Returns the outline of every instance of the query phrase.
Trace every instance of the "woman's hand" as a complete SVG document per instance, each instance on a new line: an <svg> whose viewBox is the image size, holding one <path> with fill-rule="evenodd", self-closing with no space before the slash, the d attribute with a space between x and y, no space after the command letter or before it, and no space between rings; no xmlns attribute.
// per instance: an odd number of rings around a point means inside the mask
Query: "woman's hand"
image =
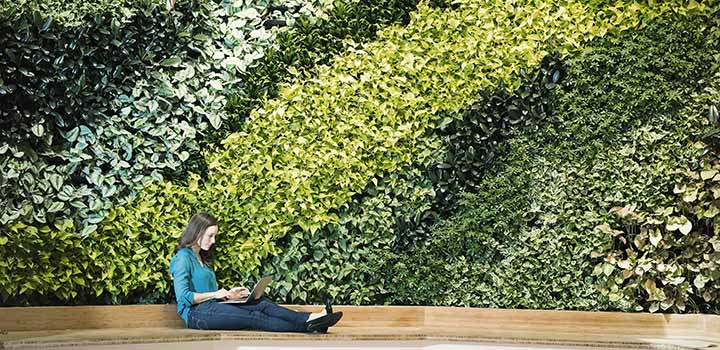
<svg viewBox="0 0 720 350"><path fill-rule="evenodd" d="M250 292L247 288L240 286L241 287L236 287L231 289L230 291L231 295L230 298L233 299L241 299L247 297L250 293Z"/></svg>
<svg viewBox="0 0 720 350"><path fill-rule="evenodd" d="M224 288L221 288L214 293L214 298L217 299L221 299L226 300L232 297L232 293Z"/></svg>

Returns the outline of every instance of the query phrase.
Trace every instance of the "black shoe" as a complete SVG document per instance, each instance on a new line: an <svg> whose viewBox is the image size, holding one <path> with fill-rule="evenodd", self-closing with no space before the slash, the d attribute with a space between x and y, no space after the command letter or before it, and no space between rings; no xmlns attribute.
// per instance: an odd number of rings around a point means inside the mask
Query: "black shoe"
<svg viewBox="0 0 720 350"><path fill-rule="evenodd" d="M311 333L314 332L326 333L328 328L334 325L342 318L343 314L342 312L334 312L336 313L329 314L307 322L308 323L307 327L307 331Z"/></svg>
<svg viewBox="0 0 720 350"><path fill-rule="evenodd" d="M331 303L331 299L328 297L326 297L325 302L325 310L327 315L329 315L333 313L333 311ZM328 326L324 328L320 329L319 332L323 333L327 333Z"/></svg>
<svg viewBox="0 0 720 350"><path fill-rule="evenodd" d="M325 309L327 313L328 314L329 314L333 313L333 311L331 303L332 300L328 297L325 300Z"/></svg>

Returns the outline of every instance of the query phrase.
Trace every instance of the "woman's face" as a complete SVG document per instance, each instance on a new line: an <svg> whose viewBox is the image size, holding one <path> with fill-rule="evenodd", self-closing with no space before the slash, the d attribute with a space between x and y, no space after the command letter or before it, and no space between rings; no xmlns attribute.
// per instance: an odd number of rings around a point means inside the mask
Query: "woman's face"
<svg viewBox="0 0 720 350"><path fill-rule="evenodd" d="M215 243L215 237L218 231L218 226L209 226L199 239L198 243L201 249L206 251L210 249Z"/></svg>

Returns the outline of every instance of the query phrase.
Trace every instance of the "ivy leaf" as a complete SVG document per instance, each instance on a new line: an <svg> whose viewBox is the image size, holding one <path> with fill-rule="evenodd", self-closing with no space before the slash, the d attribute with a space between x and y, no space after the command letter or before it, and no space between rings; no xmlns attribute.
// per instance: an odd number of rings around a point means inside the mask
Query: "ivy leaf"
<svg viewBox="0 0 720 350"><path fill-rule="evenodd" d="M656 302L653 303L649 305L651 306L648 309L651 313L657 311L660 307L660 305Z"/></svg>
<svg viewBox="0 0 720 350"><path fill-rule="evenodd" d="M213 128L218 129L220 129L219 128L221 124L221 119L219 115L215 113L210 113L206 115L211 124Z"/></svg>
<svg viewBox="0 0 720 350"><path fill-rule="evenodd" d="M614 266L612 264L606 263L603 266L603 274L606 276L610 276L614 270Z"/></svg>
<svg viewBox="0 0 720 350"><path fill-rule="evenodd" d="M241 66L242 62L239 58L230 56L224 59L223 64L226 65L232 65L237 67Z"/></svg>
<svg viewBox="0 0 720 350"><path fill-rule="evenodd" d="M703 180L707 180L713 178L718 172L718 171L714 169L709 169L711 170L705 170L701 171L701 177Z"/></svg>
<svg viewBox="0 0 720 350"><path fill-rule="evenodd" d="M676 184L673 190L673 193L676 194L682 193L685 192L686 188L686 185L684 184Z"/></svg>
<svg viewBox="0 0 720 350"><path fill-rule="evenodd" d="M709 278L699 274L700 275L697 275L693 281L693 285L699 290L704 288L707 281L708 283L709 279Z"/></svg>
<svg viewBox="0 0 720 350"><path fill-rule="evenodd" d="M668 223L666 226L666 230L671 231L675 231L679 229L681 225L677 223Z"/></svg>
<svg viewBox="0 0 720 350"><path fill-rule="evenodd" d="M222 81L218 80L211 80L209 83L209 85L213 88L217 90L223 90L223 88Z"/></svg>
<svg viewBox="0 0 720 350"><path fill-rule="evenodd" d="M31 130L35 136L40 137L42 137L44 134L44 128L42 124L35 124L31 129Z"/></svg>
<svg viewBox="0 0 720 350"><path fill-rule="evenodd" d="M252 7L248 7L241 11L236 14L236 16L243 18L254 19L260 16L260 15L256 9Z"/></svg>
<svg viewBox="0 0 720 350"><path fill-rule="evenodd" d="M649 237L650 241L653 246L657 247L662 238L662 235L659 229L651 229L649 233Z"/></svg>
<svg viewBox="0 0 720 350"><path fill-rule="evenodd" d="M48 212L51 213L57 212L61 210L65 207L63 202L53 202L49 208L48 207Z"/></svg>
<svg viewBox="0 0 720 350"><path fill-rule="evenodd" d="M80 133L80 131L79 127L76 127L74 128L66 134L65 133L65 138L68 142L73 143L76 141Z"/></svg>
<svg viewBox="0 0 720 350"><path fill-rule="evenodd" d="M84 227L80 233L80 236L85 237L89 236L89 235L97 230L97 225L87 225L89 226Z"/></svg>
<svg viewBox="0 0 720 350"><path fill-rule="evenodd" d="M322 250L315 250L313 254L314 259L317 261L322 261L324 254Z"/></svg>
<svg viewBox="0 0 720 350"><path fill-rule="evenodd" d="M711 218L716 216L720 211L717 206L716 206L713 204L711 204L708 209L706 209L703 213L703 217L707 218Z"/></svg>
<svg viewBox="0 0 720 350"><path fill-rule="evenodd" d="M182 59L176 56L172 56L164 60L160 63L162 66L171 67L177 67L182 63Z"/></svg>
<svg viewBox="0 0 720 350"><path fill-rule="evenodd" d="M63 183L62 178L60 175L56 174L51 174L49 178L49 180L52 186L56 191L60 191L62 187Z"/></svg>
<svg viewBox="0 0 720 350"><path fill-rule="evenodd" d="M680 232L685 235L687 235L692 229L692 224L690 220L684 219L686 220L679 228Z"/></svg>

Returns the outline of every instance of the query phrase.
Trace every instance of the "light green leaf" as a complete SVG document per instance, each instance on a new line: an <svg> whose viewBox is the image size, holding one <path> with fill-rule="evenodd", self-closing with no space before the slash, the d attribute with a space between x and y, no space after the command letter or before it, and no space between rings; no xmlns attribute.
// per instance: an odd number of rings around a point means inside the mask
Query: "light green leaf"
<svg viewBox="0 0 720 350"><path fill-rule="evenodd" d="M65 138L68 142L72 143L76 141L80 133L80 131L79 127L75 127L66 134L65 133Z"/></svg>
<svg viewBox="0 0 720 350"><path fill-rule="evenodd" d="M213 128L217 129L220 127L221 121L221 120L218 114L212 113L211 113L207 115L207 116Z"/></svg>
<svg viewBox="0 0 720 350"><path fill-rule="evenodd" d="M96 224L101 222L104 218L103 216L97 215L90 215L92 216L88 216L87 221L88 222L92 224Z"/></svg>
<svg viewBox="0 0 720 350"><path fill-rule="evenodd" d="M86 237L97 230L97 226L95 225L87 225L80 233L80 234L82 237Z"/></svg>
<svg viewBox="0 0 720 350"><path fill-rule="evenodd" d="M158 102L154 101L156 100L152 100L148 102L147 107L149 112L155 112L159 106Z"/></svg>
<svg viewBox="0 0 720 350"><path fill-rule="evenodd" d="M236 16L243 18L254 19L260 16L258 12L255 8L249 7L251 8L246 8L243 10L237 13Z"/></svg>
<svg viewBox="0 0 720 350"><path fill-rule="evenodd" d="M223 88L222 81L218 80L211 80L209 83L209 85L213 88L217 90L223 90Z"/></svg>
<svg viewBox="0 0 720 350"><path fill-rule="evenodd" d="M710 280L706 277L702 275L697 275L693 281L693 285L699 290L704 288L706 283Z"/></svg>
<svg viewBox="0 0 720 350"><path fill-rule="evenodd" d="M61 175L56 174L51 174L49 177L49 181L54 189L58 191L60 191L62 187L63 184Z"/></svg>
<svg viewBox="0 0 720 350"><path fill-rule="evenodd" d="M650 241L653 246L657 247L662 238L662 235L659 229L650 229L649 232L649 237Z"/></svg>
<svg viewBox="0 0 720 350"><path fill-rule="evenodd" d="M713 178L718 173L717 170L711 169L709 170L705 170L701 171L701 177L703 180L707 180Z"/></svg>
<svg viewBox="0 0 720 350"><path fill-rule="evenodd" d="M64 207L64 203L62 202L53 202L49 208L48 209L48 213L52 213L57 212L63 209Z"/></svg>
<svg viewBox="0 0 720 350"><path fill-rule="evenodd" d="M610 276L614 270L614 266L611 264L605 263L603 266L603 274L606 276Z"/></svg>
<svg viewBox="0 0 720 350"><path fill-rule="evenodd" d="M224 59L223 64L226 65L230 65L239 66L241 65L241 61L239 58L235 57L228 57Z"/></svg>
<svg viewBox="0 0 720 350"><path fill-rule="evenodd" d="M679 228L680 232L685 235L687 235L692 229L692 224L690 220L684 219L686 220Z"/></svg>
<svg viewBox="0 0 720 350"><path fill-rule="evenodd" d="M178 67L182 61L182 59L176 56L172 56L164 60L160 63L162 66L171 67Z"/></svg>
<svg viewBox="0 0 720 350"><path fill-rule="evenodd" d="M44 134L44 128L42 124L35 124L31 129L32 133L36 136L38 137L42 137Z"/></svg>
<svg viewBox="0 0 720 350"><path fill-rule="evenodd" d="M703 212L703 216L706 218L711 218L716 216L720 211L714 204L710 204L709 208L707 209Z"/></svg>

